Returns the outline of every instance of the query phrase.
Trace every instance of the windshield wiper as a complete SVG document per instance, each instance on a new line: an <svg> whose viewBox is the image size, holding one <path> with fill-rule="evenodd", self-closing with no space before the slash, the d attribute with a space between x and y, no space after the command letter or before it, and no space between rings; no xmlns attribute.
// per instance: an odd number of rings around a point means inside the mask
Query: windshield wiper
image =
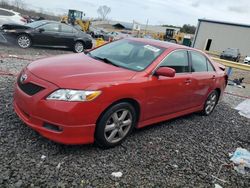
<svg viewBox="0 0 250 188"><path fill-rule="evenodd" d="M91 55L89 56L95 59L100 60L108 64L110 64L117 67L121 67L120 66L116 64L107 58L105 58L94 56L90 53L87 54Z"/></svg>

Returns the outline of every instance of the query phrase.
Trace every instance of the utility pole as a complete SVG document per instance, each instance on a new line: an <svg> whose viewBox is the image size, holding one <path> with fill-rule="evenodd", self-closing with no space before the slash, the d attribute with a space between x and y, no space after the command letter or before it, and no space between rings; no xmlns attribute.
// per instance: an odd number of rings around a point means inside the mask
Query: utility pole
<svg viewBox="0 0 250 188"><path fill-rule="evenodd" d="M145 36L147 31L149 20L149 19L147 19L145 30Z"/></svg>

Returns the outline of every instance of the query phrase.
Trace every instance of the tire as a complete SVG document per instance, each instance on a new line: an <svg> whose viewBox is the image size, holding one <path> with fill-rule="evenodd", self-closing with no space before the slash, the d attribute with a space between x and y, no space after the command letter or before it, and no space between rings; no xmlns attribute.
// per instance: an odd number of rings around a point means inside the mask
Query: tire
<svg viewBox="0 0 250 188"><path fill-rule="evenodd" d="M76 41L73 47L73 51L76 53L80 53L84 52L84 43L81 41Z"/></svg>
<svg viewBox="0 0 250 188"><path fill-rule="evenodd" d="M207 98L205 103L204 106L203 110L202 110L201 114L205 116L209 116L213 111L215 108L217 104L219 99L219 95L218 91L214 90Z"/></svg>
<svg viewBox="0 0 250 188"><path fill-rule="evenodd" d="M100 117L96 127L95 136L95 140L98 145L102 148L111 148L115 146L120 145L131 132L135 126L137 117L135 109L131 104L126 102L122 102L114 105L107 109Z"/></svg>
<svg viewBox="0 0 250 188"><path fill-rule="evenodd" d="M93 37L91 38L95 38L95 36L94 32L92 32L89 34Z"/></svg>
<svg viewBox="0 0 250 188"><path fill-rule="evenodd" d="M29 48L32 44L31 38L26 34L22 34L18 36L17 39L17 43L19 47L24 49Z"/></svg>

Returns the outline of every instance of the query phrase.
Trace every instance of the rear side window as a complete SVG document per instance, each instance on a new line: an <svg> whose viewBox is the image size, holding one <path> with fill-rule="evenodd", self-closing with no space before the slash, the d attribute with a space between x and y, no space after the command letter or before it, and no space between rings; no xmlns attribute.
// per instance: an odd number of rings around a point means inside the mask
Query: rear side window
<svg viewBox="0 0 250 188"><path fill-rule="evenodd" d="M183 50L179 51L174 52L167 56L167 58L162 62L161 67L169 67L175 69L176 73L182 73L189 72L189 68L188 57L187 51Z"/></svg>
<svg viewBox="0 0 250 188"><path fill-rule="evenodd" d="M46 24L40 27L41 29L42 27L45 31L46 32L59 32L59 24L56 24L52 23L50 24Z"/></svg>
<svg viewBox="0 0 250 188"><path fill-rule="evenodd" d="M192 72L207 72L208 68L207 70L207 58L201 54L197 52L191 52L192 66Z"/></svg>
<svg viewBox="0 0 250 188"><path fill-rule="evenodd" d="M215 70L210 61L203 55L201 53L195 52L191 51L193 52L190 52L192 61L192 72L210 72L215 71Z"/></svg>
<svg viewBox="0 0 250 188"><path fill-rule="evenodd" d="M61 24L61 32L66 33L73 33L73 28L67 25L63 24Z"/></svg>
<svg viewBox="0 0 250 188"><path fill-rule="evenodd" d="M0 9L0 16L14 16L15 14L11 12L3 10Z"/></svg>

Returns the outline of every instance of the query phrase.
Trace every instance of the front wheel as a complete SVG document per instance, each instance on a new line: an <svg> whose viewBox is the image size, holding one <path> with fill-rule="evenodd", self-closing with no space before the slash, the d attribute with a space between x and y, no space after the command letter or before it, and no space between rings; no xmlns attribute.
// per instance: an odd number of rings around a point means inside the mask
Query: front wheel
<svg viewBox="0 0 250 188"><path fill-rule="evenodd" d="M17 42L18 46L25 49L25 48L29 48L31 45L32 44L31 39L28 35L24 34L20 35L17 37Z"/></svg>
<svg viewBox="0 0 250 188"><path fill-rule="evenodd" d="M75 53L82 53L84 50L84 46L83 42L79 41L76 41L78 42L75 42L73 49Z"/></svg>
<svg viewBox="0 0 250 188"><path fill-rule="evenodd" d="M132 130L136 123L136 112L133 106L130 104L126 102L122 102L115 105L109 108L100 118L100 119L97 124L95 135L96 143L100 146L104 148L110 148L118 145L122 143L124 140L129 134Z"/></svg>
<svg viewBox="0 0 250 188"><path fill-rule="evenodd" d="M218 91L214 90L208 97L205 103L202 113L202 115L208 116L209 115L213 112L214 109L217 104L219 97Z"/></svg>

